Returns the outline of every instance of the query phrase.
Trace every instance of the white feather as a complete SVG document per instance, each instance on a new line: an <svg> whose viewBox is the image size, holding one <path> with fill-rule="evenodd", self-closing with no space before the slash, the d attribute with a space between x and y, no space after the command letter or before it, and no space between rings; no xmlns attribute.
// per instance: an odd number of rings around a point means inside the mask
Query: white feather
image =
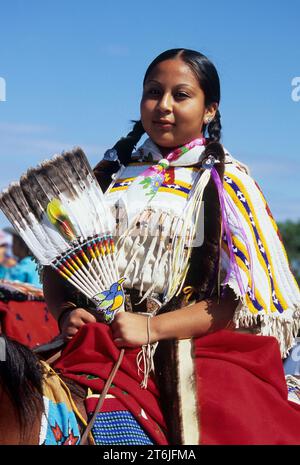
<svg viewBox="0 0 300 465"><path fill-rule="evenodd" d="M33 253L42 265L50 265L58 271L81 292L92 300L95 295L106 290L119 279L116 259L110 244L112 217L110 210L106 205L104 196L85 156L81 149L77 149L71 152L60 155L56 155L50 160L46 160L34 169L29 169L26 174L22 176L19 183L13 183L0 195L0 206ZM102 245L100 249L96 244L99 240ZM49 212L48 207L51 201L51 208Z"/></svg>

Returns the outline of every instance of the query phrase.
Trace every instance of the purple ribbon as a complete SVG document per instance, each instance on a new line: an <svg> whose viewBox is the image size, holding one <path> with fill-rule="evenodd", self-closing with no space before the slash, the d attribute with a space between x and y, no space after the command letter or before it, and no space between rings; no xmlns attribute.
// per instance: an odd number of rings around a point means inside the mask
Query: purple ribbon
<svg viewBox="0 0 300 465"><path fill-rule="evenodd" d="M230 209L235 218L240 230L243 237L244 242L246 246L250 262L249 267L250 267L251 281L251 287L252 293L254 296L254 279L253 262L253 258L250 246L247 238L246 233L240 220L240 219L237 214L230 201L225 196L225 200L227 205Z"/></svg>
<svg viewBox="0 0 300 465"><path fill-rule="evenodd" d="M225 285L228 283L229 279L232 269L233 269L235 274L240 291L240 292L243 297L246 293L241 277L239 268L237 264L235 255L233 251L233 245L229 226L227 213L225 205L225 198L223 185L221 181L220 177L216 169L212 166L211 172L212 178L217 188L221 211L222 229L224 230L226 238L228 244L229 252L230 264L224 282L221 284ZM244 229L241 224L242 234L245 235Z"/></svg>

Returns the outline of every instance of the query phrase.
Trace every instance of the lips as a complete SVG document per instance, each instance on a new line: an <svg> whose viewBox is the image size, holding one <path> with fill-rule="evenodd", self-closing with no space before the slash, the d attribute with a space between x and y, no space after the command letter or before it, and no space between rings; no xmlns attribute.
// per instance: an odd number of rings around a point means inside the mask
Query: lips
<svg viewBox="0 0 300 465"><path fill-rule="evenodd" d="M154 126L158 128L158 129L165 130L171 129L175 124L170 122L167 120L160 120L156 121L153 121Z"/></svg>
<svg viewBox="0 0 300 465"><path fill-rule="evenodd" d="M172 125L172 126L175 124L167 120L156 120L158 121L153 121L154 124L163 125Z"/></svg>

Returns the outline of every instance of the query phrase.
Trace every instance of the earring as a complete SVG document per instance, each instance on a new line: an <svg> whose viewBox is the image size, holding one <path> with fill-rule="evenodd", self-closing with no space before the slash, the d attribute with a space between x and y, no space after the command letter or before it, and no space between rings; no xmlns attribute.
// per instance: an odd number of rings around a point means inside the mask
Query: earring
<svg viewBox="0 0 300 465"><path fill-rule="evenodd" d="M207 124L209 124L213 119L213 117L208 117L204 119L204 123Z"/></svg>

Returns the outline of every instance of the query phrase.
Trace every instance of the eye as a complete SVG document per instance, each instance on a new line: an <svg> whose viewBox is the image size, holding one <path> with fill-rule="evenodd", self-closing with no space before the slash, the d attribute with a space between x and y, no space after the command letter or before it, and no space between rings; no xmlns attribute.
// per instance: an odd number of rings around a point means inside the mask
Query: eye
<svg viewBox="0 0 300 465"><path fill-rule="evenodd" d="M146 95L150 95L155 96L159 95L160 92L159 89L155 88L150 88L146 90L145 93Z"/></svg>
<svg viewBox="0 0 300 465"><path fill-rule="evenodd" d="M175 94L176 98L182 99L187 98L189 98L189 95L184 92L179 91Z"/></svg>

